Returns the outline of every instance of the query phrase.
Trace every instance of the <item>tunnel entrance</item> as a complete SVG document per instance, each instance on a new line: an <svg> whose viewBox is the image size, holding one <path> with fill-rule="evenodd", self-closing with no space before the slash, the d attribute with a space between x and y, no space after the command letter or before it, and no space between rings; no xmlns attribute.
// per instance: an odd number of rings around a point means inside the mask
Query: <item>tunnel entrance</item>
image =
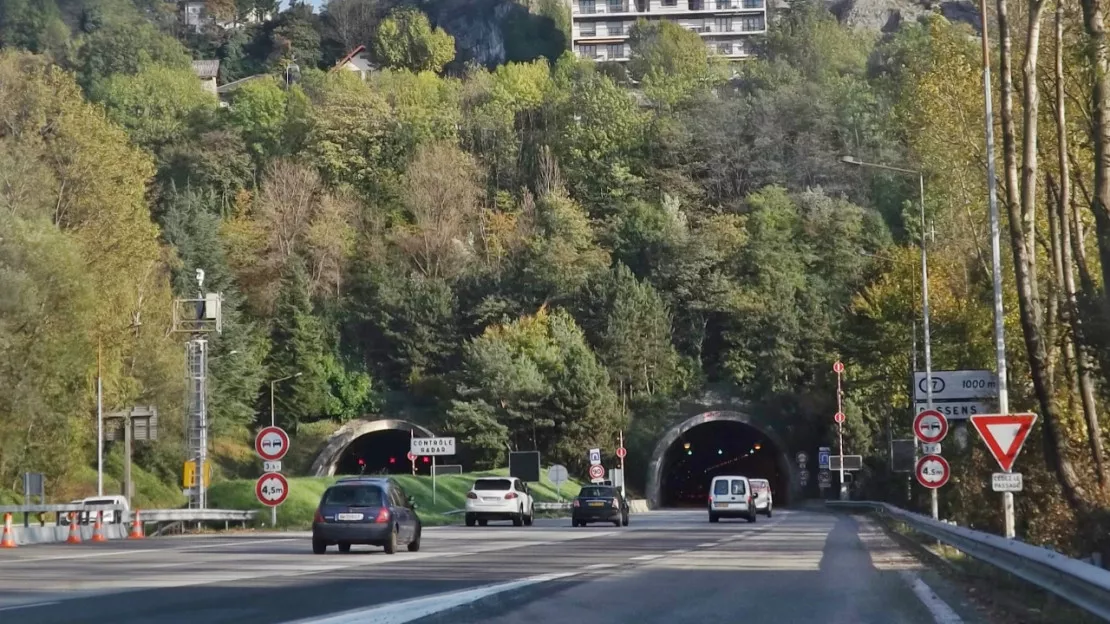
<svg viewBox="0 0 1110 624"><path fill-rule="evenodd" d="M386 429L363 435L355 439L343 452L336 465L335 474L344 475L362 475L413 474L414 464L407 459L411 446L411 432L403 430ZM431 474L431 461L429 457L418 457L415 466L415 474Z"/></svg>
<svg viewBox="0 0 1110 624"><path fill-rule="evenodd" d="M319 452L311 468L311 473L318 477L326 477L338 474L348 475L367 474L412 474L414 465L406 459L411 446L411 437L434 437L434 433L426 428L408 421L396 419L361 419L346 423L328 438ZM417 474L431 474L431 459L418 458L415 468Z"/></svg>
<svg viewBox="0 0 1110 624"><path fill-rule="evenodd" d="M732 421L715 421L696 426L683 434L673 443L664 456L660 487L660 505L664 507L705 507L711 479L719 475L738 475L769 480L777 500L782 497L789 479L780 473L776 456L778 451L773 442L752 426Z"/></svg>
<svg viewBox="0 0 1110 624"><path fill-rule="evenodd" d="M648 502L653 507L705 507L712 478L721 475L736 475L766 479L770 482L776 507L788 504L792 495L792 472L782 440L772 431L763 429L752 423L746 414L731 412L706 412L690 418L671 429L659 440L652 458L648 476Z"/></svg>

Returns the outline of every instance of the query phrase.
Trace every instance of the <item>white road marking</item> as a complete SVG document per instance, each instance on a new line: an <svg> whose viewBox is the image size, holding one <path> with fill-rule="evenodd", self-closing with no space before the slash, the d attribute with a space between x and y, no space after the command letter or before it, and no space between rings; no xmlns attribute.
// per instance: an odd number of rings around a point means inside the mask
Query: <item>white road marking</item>
<svg viewBox="0 0 1110 624"><path fill-rule="evenodd" d="M708 542L706 543L699 544L695 547L698 548L706 548L714 546L718 546L719 542Z"/></svg>
<svg viewBox="0 0 1110 624"><path fill-rule="evenodd" d="M649 561L662 558L665 556L657 553L657 555L643 555L635 557L630 558L631 561Z"/></svg>
<svg viewBox="0 0 1110 624"><path fill-rule="evenodd" d="M667 554L672 555L683 554L688 551L682 549L674 549L676 550L671 550L666 553Z"/></svg>
<svg viewBox="0 0 1110 624"><path fill-rule="evenodd" d="M243 541L231 541L214 544L209 544L171 548L140 549L132 550L119 550L103 552L83 553L77 554L14 559L0 561L0 568L4 565L31 562L58 560L80 559L161 552L184 552L193 550L223 547L240 547L244 545L251 545L291 541L295 542L296 538L282 538L278 539L254 539Z"/></svg>
<svg viewBox="0 0 1110 624"><path fill-rule="evenodd" d="M612 568L617 567L617 564L609 563L600 563L587 566L582 569L587 570L599 570Z"/></svg>
<svg viewBox="0 0 1110 624"><path fill-rule="evenodd" d="M48 602L40 602L24 604L2 607L0 607L0 612L41 607L59 604L58 600Z"/></svg>
<svg viewBox="0 0 1110 624"><path fill-rule="evenodd" d="M550 581L575 576L579 572L570 572L537 576L510 582L419 598L368 608L349 611L319 618L298 620L295 624L403 624L468 604L493 595Z"/></svg>
<svg viewBox="0 0 1110 624"><path fill-rule="evenodd" d="M900 574L929 611L937 624L963 624L963 619L946 603L916 574L910 571L901 571Z"/></svg>

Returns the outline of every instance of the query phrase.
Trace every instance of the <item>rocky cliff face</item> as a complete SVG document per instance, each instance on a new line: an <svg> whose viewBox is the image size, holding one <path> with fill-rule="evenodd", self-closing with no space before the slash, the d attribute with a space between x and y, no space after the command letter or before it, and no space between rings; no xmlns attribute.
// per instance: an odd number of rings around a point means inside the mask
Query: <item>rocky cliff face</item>
<svg viewBox="0 0 1110 624"><path fill-rule="evenodd" d="M977 5L967 0L836 0L830 3L830 9L842 23L855 27L884 32L895 32L903 22L915 21L920 17L937 10L950 21L968 23L978 30L979 16Z"/></svg>
<svg viewBox="0 0 1110 624"><path fill-rule="evenodd" d="M456 39L456 65L472 61L491 66L510 61L529 61L542 56L554 59L568 48L569 9L562 0L538 1L533 9L514 0L430 0L420 5L436 26L441 27ZM566 11L565 22L562 18L561 11Z"/></svg>

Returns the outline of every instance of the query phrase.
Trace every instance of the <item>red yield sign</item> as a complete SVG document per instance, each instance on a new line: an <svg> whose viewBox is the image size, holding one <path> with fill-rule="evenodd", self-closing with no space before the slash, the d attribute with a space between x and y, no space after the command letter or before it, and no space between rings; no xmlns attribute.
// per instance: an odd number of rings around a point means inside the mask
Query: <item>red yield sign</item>
<svg viewBox="0 0 1110 624"><path fill-rule="evenodd" d="M256 496L259 501L265 505L273 507L282 504L288 495L289 489L288 482L282 474L278 473L266 473L261 476L256 483Z"/></svg>
<svg viewBox="0 0 1110 624"><path fill-rule="evenodd" d="M588 474L591 479L603 479L605 475L605 468L600 465L594 465L590 466Z"/></svg>
<svg viewBox="0 0 1110 624"><path fill-rule="evenodd" d="M916 477L919 483L926 488L935 489L942 487L948 482L950 475L950 468L948 463L943 457L936 455L926 455L919 459L916 465L915 471Z"/></svg>
<svg viewBox="0 0 1110 624"><path fill-rule="evenodd" d="M277 461L283 458L288 451L289 445L289 436L281 427L270 426L262 429L256 437L255 444L256 453L264 460L269 461Z"/></svg>
<svg viewBox="0 0 1110 624"><path fill-rule="evenodd" d="M975 415L970 417L971 422L985 442L994 457L1004 472L1010 471L1027 438L1036 419L1036 415L1031 413L1020 414L993 414Z"/></svg>
<svg viewBox="0 0 1110 624"><path fill-rule="evenodd" d="M617 457L622 459L626 457L626 449L623 447L618 447L616 451L616 453Z"/></svg>
<svg viewBox="0 0 1110 624"><path fill-rule="evenodd" d="M915 417L913 424L913 430L916 437L922 442L927 444L938 443L944 439L947 434L949 427L946 417L940 412L936 410L924 410Z"/></svg>

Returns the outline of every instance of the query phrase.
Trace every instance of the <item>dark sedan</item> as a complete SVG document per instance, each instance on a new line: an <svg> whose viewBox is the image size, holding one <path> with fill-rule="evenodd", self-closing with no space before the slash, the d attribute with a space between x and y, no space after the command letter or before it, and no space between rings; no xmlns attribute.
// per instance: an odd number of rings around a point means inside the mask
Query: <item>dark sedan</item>
<svg viewBox="0 0 1110 624"><path fill-rule="evenodd" d="M611 522L616 526L629 526L629 507L627 501L622 495L620 489L614 486L593 485L584 487L572 503L572 526L577 527L600 522Z"/></svg>
<svg viewBox="0 0 1110 624"><path fill-rule="evenodd" d="M420 549L422 526L413 502L395 481L387 478L356 477L340 480L324 492L314 518L312 530L312 546L314 554L324 554L329 545L338 545L339 552L349 552L353 544L382 546L387 554L395 554L399 545L406 545L409 551L414 552Z"/></svg>

